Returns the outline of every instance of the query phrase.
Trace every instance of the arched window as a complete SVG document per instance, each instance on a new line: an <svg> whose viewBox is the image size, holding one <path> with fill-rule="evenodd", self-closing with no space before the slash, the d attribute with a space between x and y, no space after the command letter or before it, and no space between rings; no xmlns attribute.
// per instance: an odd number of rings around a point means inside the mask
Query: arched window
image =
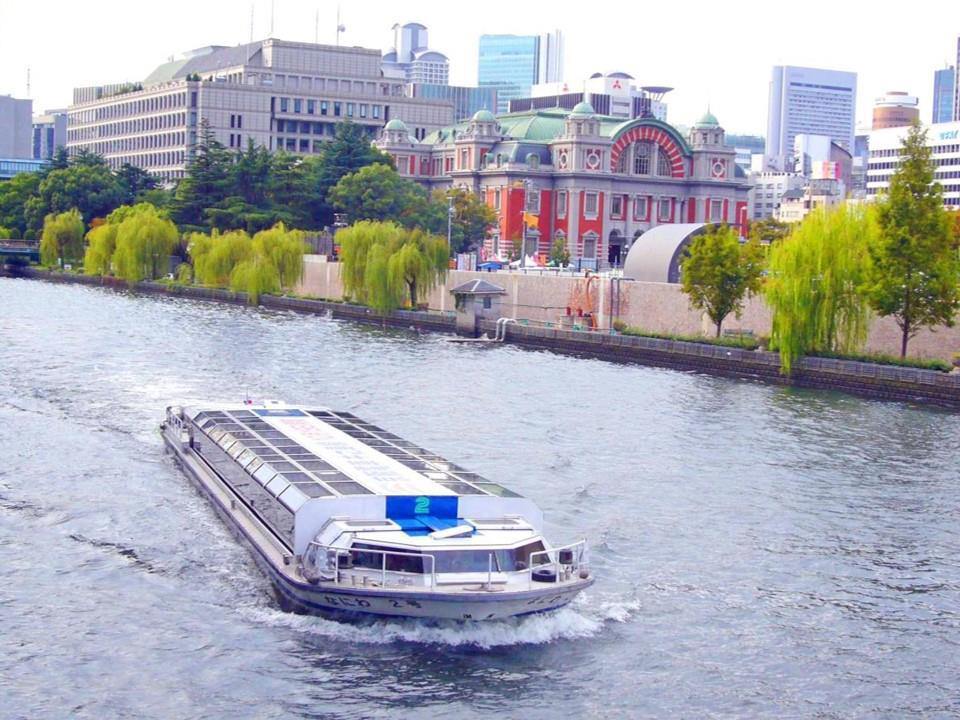
<svg viewBox="0 0 960 720"><path fill-rule="evenodd" d="M619 174L626 174L627 172L628 152L626 148L621 153L618 158L616 167L615 172Z"/></svg>
<svg viewBox="0 0 960 720"><path fill-rule="evenodd" d="M634 174L641 175L649 175L651 171L651 163L653 152L653 143L646 141L642 141L634 144L633 151L634 158L633 167Z"/></svg>
<svg viewBox="0 0 960 720"><path fill-rule="evenodd" d="M662 148L658 148L657 176L672 176L672 163L666 151Z"/></svg>

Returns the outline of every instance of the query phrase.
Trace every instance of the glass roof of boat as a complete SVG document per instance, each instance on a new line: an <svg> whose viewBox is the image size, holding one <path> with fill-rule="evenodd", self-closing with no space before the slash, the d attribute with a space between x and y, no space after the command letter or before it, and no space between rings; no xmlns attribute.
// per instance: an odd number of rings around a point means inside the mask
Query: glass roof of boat
<svg viewBox="0 0 960 720"><path fill-rule="evenodd" d="M507 497L521 497L515 493L459 466L430 451L346 412L290 409L202 410L193 417L193 422L262 485L293 511L312 497L377 494L382 495L481 495Z"/></svg>

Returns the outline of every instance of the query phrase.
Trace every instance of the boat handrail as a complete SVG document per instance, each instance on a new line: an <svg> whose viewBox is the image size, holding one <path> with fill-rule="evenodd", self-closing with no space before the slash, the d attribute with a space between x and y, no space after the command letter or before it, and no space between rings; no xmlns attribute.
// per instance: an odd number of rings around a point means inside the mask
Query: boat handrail
<svg viewBox="0 0 960 720"><path fill-rule="evenodd" d="M569 544L531 553L529 557L530 562L527 571L529 575L529 582L532 586L534 570L552 566L554 573L553 582L558 583L563 580L562 573L565 565L559 561L559 552L566 550L576 550L570 568L572 572L578 572L581 567L586 564L585 557L587 546L586 538ZM538 564L535 559L540 556L545 557L547 561ZM554 557L550 558L552 553Z"/></svg>
<svg viewBox="0 0 960 720"><path fill-rule="evenodd" d="M371 547L357 548L348 548L326 545L311 540L307 547L313 546L327 553L334 552L335 558L334 583L340 585L340 578L339 557L350 557L353 552L373 553L381 555L381 587L386 587L387 560L388 556L424 558L428 558L430 562L429 573L421 573L430 577L430 589L434 590L438 584L435 567L436 561L435 556L428 553L395 551L391 550L383 550Z"/></svg>

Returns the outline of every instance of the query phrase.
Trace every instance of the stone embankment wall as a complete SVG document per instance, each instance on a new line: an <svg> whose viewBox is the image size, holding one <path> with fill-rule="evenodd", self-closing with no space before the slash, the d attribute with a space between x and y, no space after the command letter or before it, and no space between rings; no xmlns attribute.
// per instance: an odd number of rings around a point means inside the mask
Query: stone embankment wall
<svg viewBox="0 0 960 720"><path fill-rule="evenodd" d="M687 298L678 285L624 280L619 283L619 312L611 313L616 287L610 279L596 277L588 284L584 278L560 275L511 272L490 273L451 271L445 284L435 289L428 298L428 308L444 312L453 310L454 304L449 288L479 276L507 290L501 308L504 315L542 322L557 323L568 307L594 310L600 328L610 328L612 314L629 325L653 332L685 335L714 334L713 326L705 315L690 308ZM327 262L323 256L309 256L305 259L303 279L295 292L300 295L338 300L344 296L337 263ZM916 357L950 360L954 352L960 352L960 322L955 327L921 331L909 344L910 354ZM751 298L746 304L741 318L729 317L723 326L726 331L744 330L759 336L770 336L771 312L761 298ZM872 321L865 351L899 356L900 340L899 330L892 318L876 318Z"/></svg>

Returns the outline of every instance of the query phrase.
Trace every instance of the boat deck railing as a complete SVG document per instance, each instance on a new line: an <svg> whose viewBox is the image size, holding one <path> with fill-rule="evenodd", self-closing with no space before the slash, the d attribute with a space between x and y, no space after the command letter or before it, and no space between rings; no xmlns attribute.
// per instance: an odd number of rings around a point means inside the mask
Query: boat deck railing
<svg viewBox="0 0 960 720"><path fill-rule="evenodd" d="M553 571L554 578L553 582L558 583L575 576L586 563L586 554L587 546L586 539L582 539L569 544L531 553L530 558L530 566L528 570L532 584L534 570L545 568ZM569 562L562 562L561 557L561 552L570 552ZM546 561L537 561L541 557Z"/></svg>
<svg viewBox="0 0 960 720"><path fill-rule="evenodd" d="M411 582L387 582L398 575L405 577L422 577L427 581L424 586L433 591L444 585L465 585L462 579L444 582L436 573L436 559L434 554L365 548L361 550L325 545L311 541L310 546L314 547L327 558L329 576L327 580L339 585L357 586L358 577L363 579L363 587L369 580L369 575L358 575L358 571L369 570L379 573L379 584L375 581L374 587L415 587ZM586 564L586 539L581 540L566 545L531 553L528 568L512 571L497 570L494 551L488 552L487 587L504 583L503 577L526 577L528 589L548 583L561 583L577 575ZM390 557L429 560L429 570L425 566L420 574L387 569L388 561ZM365 566L359 567L351 565L357 552L380 556L379 568ZM534 571L548 570L549 580L534 580ZM569 558L560 557L563 552L570 552ZM347 563L341 564L341 558L346 559ZM317 568L321 575L325 575L321 569Z"/></svg>

